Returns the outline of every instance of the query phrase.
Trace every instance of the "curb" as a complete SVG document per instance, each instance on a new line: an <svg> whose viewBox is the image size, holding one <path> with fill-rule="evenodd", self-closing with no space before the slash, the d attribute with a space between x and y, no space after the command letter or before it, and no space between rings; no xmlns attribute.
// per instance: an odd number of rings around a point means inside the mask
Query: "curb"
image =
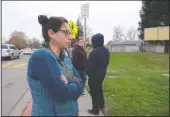
<svg viewBox="0 0 170 117"><path fill-rule="evenodd" d="M31 112L32 104L32 100L28 102L24 110L23 111L22 115L20 116L31 116Z"/></svg>
<svg viewBox="0 0 170 117"><path fill-rule="evenodd" d="M31 95L29 89L27 89L24 93L23 95L18 101L11 111L8 116L21 116L23 111L24 111L25 107L31 99Z"/></svg>
<svg viewBox="0 0 170 117"><path fill-rule="evenodd" d="M32 100L30 100L26 105L22 112L21 111L21 116L31 116L32 102ZM87 87L84 88L86 89L84 89L87 94L86 95L91 97L89 91L88 92ZM101 110L101 114L103 114L100 116L105 116L103 112ZM92 116L91 114L90 116ZM84 116L84 115L83 114L83 116Z"/></svg>

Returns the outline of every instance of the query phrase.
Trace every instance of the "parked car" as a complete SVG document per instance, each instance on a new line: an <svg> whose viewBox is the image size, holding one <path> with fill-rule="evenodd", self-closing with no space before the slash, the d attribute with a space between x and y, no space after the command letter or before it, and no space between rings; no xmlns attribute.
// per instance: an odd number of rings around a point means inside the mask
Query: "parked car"
<svg viewBox="0 0 170 117"><path fill-rule="evenodd" d="M36 49L40 49L44 47L40 46Z"/></svg>
<svg viewBox="0 0 170 117"><path fill-rule="evenodd" d="M23 52L24 50L25 49L21 49L20 52Z"/></svg>
<svg viewBox="0 0 170 117"><path fill-rule="evenodd" d="M20 57L20 52L14 45L10 44L3 44L1 45L2 53L1 58L7 58L13 60L15 57L19 59Z"/></svg>
<svg viewBox="0 0 170 117"><path fill-rule="evenodd" d="M32 52L31 48L26 48L23 52L24 55L31 55L32 53Z"/></svg>
<svg viewBox="0 0 170 117"><path fill-rule="evenodd" d="M32 49L32 53L36 51L38 49Z"/></svg>
<svg viewBox="0 0 170 117"><path fill-rule="evenodd" d="M32 49L33 52L37 50L38 49Z"/></svg>

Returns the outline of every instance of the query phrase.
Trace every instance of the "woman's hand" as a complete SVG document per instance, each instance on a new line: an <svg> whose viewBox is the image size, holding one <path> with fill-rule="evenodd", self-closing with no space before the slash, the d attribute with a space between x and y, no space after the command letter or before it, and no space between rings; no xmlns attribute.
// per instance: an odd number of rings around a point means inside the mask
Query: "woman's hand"
<svg viewBox="0 0 170 117"><path fill-rule="evenodd" d="M74 81L78 83L81 81L77 78L75 76L74 79L71 80Z"/></svg>
<svg viewBox="0 0 170 117"><path fill-rule="evenodd" d="M60 76L61 80L63 80L65 84L68 84L68 80L66 78L62 73Z"/></svg>

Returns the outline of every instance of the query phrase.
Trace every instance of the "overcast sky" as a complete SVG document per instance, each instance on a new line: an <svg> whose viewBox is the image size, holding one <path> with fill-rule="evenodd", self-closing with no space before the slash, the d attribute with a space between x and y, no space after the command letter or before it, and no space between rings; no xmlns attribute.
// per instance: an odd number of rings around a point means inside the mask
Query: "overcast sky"
<svg viewBox="0 0 170 117"><path fill-rule="evenodd" d="M42 41L43 40L41 32L41 27L39 23L38 22L38 15L43 14L49 16L47 17L54 16L62 16L68 19L68 20L72 20L75 22L80 14L81 4L86 3L90 3L89 6L89 18L87 19L87 23L88 27L92 29L92 31L94 34L99 32L103 34L104 34L105 39L105 43L112 39L113 31L113 27L119 25L124 28L124 32L128 32L126 31L131 27L137 28L138 27L138 23L140 19L139 15L139 11L141 8L141 1L2 1L2 36L3 36L8 39L10 35L14 30L21 31L25 32L28 37L30 38L34 37L38 38Z"/></svg>

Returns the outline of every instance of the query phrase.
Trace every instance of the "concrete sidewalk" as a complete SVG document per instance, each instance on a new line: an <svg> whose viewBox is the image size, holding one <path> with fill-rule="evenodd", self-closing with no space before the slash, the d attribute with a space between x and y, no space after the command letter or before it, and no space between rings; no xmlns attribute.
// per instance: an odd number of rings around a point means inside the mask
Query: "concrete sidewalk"
<svg viewBox="0 0 170 117"><path fill-rule="evenodd" d="M97 115L92 115L88 113L88 109L91 109L92 107L92 102L91 97L87 91L86 89L85 91L85 95L83 95L78 99L79 105L79 116L95 116ZM30 116L32 103L30 102L32 101L30 101L25 108L24 112L23 112L22 116ZM97 116L104 116L102 112L100 111L99 115Z"/></svg>
<svg viewBox="0 0 170 117"><path fill-rule="evenodd" d="M82 95L78 100L79 104L79 116L95 116L97 115L93 115L88 113L88 109L92 109L92 100L90 95L87 91L86 89L85 92L86 95ZM104 116L102 112L100 111L99 115L97 116Z"/></svg>

